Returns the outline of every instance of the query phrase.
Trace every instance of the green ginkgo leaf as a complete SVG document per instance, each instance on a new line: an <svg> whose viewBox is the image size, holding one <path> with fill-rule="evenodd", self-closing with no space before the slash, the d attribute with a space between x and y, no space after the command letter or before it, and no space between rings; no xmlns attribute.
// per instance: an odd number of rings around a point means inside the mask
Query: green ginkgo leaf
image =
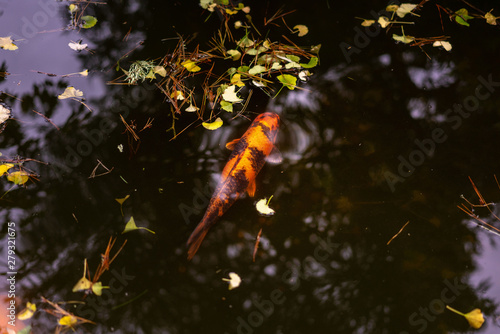
<svg viewBox="0 0 500 334"><path fill-rule="evenodd" d="M288 89L293 90L296 88L297 78L291 75L287 74L282 74L284 75L279 75L277 78L282 84L288 88Z"/></svg>
<svg viewBox="0 0 500 334"><path fill-rule="evenodd" d="M318 57L312 57L307 64L303 63L301 63L299 64L303 67L301 68L311 68L317 66L318 62Z"/></svg>
<svg viewBox="0 0 500 334"><path fill-rule="evenodd" d="M83 28L87 29L91 28L96 25L96 24L98 21L95 17L91 16L84 16L81 18L84 22L82 26Z"/></svg>
<svg viewBox="0 0 500 334"><path fill-rule="evenodd" d="M466 26L470 26L470 24L466 21L472 19L473 19L473 17L468 15L468 13L467 9L463 8L455 12L455 20L458 24Z"/></svg>

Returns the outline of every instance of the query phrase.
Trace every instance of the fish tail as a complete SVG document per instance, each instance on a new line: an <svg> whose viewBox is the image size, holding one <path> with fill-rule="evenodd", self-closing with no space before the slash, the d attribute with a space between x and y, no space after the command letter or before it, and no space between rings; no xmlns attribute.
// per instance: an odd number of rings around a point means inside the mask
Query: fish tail
<svg viewBox="0 0 500 334"><path fill-rule="evenodd" d="M217 211L211 211L206 214L201 221L197 226L190 236L187 243L188 247L188 260L191 260L198 250L201 244L209 230L216 222L218 218Z"/></svg>

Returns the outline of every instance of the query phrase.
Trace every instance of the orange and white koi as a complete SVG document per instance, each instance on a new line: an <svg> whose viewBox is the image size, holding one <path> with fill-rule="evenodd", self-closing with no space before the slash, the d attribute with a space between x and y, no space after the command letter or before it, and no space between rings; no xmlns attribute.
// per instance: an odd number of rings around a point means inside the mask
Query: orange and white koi
<svg viewBox="0 0 500 334"><path fill-rule="evenodd" d="M193 232L188 240L188 259L192 258L199 248L208 231L238 198L246 192L253 198L256 188L255 178L265 163L266 159L275 148L275 143L278 131L280 118L277 114L271 112L267 112L257 116L248 129L241 138L229 142L226 147L233 150L222 172L221 178L211 199L204 217Z"/></svg>

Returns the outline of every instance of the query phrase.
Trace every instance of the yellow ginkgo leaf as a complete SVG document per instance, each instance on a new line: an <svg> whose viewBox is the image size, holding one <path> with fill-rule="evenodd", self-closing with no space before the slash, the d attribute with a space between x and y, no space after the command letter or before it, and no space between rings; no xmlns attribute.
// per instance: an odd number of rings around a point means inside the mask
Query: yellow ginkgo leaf
<svg viewBox="0 0 500 334"><path fill-rule="evenodd" d="M137 226L133 217L132 216L126 225L124 231L123 230L122 234L132 231L140 229L143 229L153 234L155 234L155 232L147 228L143 227L139 227Z"/></svg>
<svg viewBox="0 0 500 334"><path fill-rule="evenodd" d="M224 278L221 280L228 282L229 282L229 290L239 287L239 286L241 282L241 278L236 273L232 272L230 272L229 275L230 278Z"/></svg>
<svg viewBox="0 0 500 334"><path fill-rule="evenodd" d="M306 35L309 31L307 26L303 25L295 25L293 29L298 31L298 36L301 37Z"/></svg>
<svg viewBox="0 0 500 334"><path fill-rule="evenodd" d="M88 76L88 69L85 70L78 73L79 75L80 73L80 75L85 77Z"/></svg>
<svg viewBox="0 0 500 334"><path fill-rule="evenodd" d="M191 60L186 60L180 64L185 67L189 72L196 72L201 70L202 69L198 66L197 66L195 62Z"/></svg>
<svg viewBox="0 0 500 334"><path fill-rule="evenodd" d="M367 27L372 25L377 21L373 20L370 20L366 19L360 24L363 26Z"/></svg>
<svg viewBox="0 0 500 334"><path fill-rule="evenodd" d="M406 14L411 13L412 15L419 16L411 11L417 7L417 4L403 3L396 9L396 13L399 17L403 18Z"/></svg>
<svg viewBox="0 0 500 334"><path fill-rule="evenodd" d="M269 203L271 199L272 197L271 195L271 198L270 197L268 201L267 198L266 198L259 200L256 204L256 208L259 213L269 216L274 215L275 211L269 207Z"/></svg>
<svg viewBox="0 0 500 334"><path fill-rule="evenodd" d="M166 71L165 67L161 66L155 66L153 70L154 73L158 74L163 77L167 76L166 75Z"/></svg>
<svg viewBox="0 0 500 334"><path fill-rule="evenodd" d="M466 314L465 313L465 317L469 323L472 328L476 329L480 329L485 320L481 310L477 308Z"/></svg>
<svg viewBox="0 0 500 334"><path fill-rule="evenodd" d="M92 291L93 291L95 295L100 296L102 295L102 289L109 288L109 286L102 286L102 284L101 282L97 282L92 285Z"/></svg>
<svg viewBox="0 0 500 334"><path fill-rule="evenodd" d="M380 16L378 20L378 22L382 28L386 28L390 23L390 22L388 18L384 16Z"/></svg>
<svg viewBox="0 0 500 334"><path fill-rule="evenodd" d="M121 205L131 196L129 195L124 196L126 197L120 198L116 198L115 200Z"/></svg>
<svg viewBox="0 0 500 334"><path fill-rule="evenodd" d="M19 48L13 43L13 41L10 36L6 37L0 37L0 47L5 50L15 50Z"/></svg>
<svg viewBox="0 0 500 334"><path fill-rule="evenodd" d="M446 304L446 308L451 311L459 315L464 316L469 323L472 328L477 329L481 328L485 320L483 315L480 309L477 308L465 314L447 305Z"/></svg>
<svg viewBox="0 0 500 334"><path fill-rule="evenodd" d="M235 103L243 101L242 99L237 96L236 91L235 92L236 86L234 85L229 85L224 91L222 95L223 100L228 101L226 102L231 102Z"/></svg>
<svg viewBox="0 0 500 334"><path fill-rule="evenodd" d="M484 15L484 19L485 18L487 23L491 25L497 25L496 19L500 18L500 17L495 17L492 13L491 15L491 11Z"/></svg>
<svg viewBox="0 0 500 334"><path fill-rule="evenodd" d="M72 292L74 292L86 290L90 289L92 286L92 282L85 277L82 277L75 285L72 290Z"/></svg>
<svg viewBox="0 0 500 334"><path fill-rule="evenodd" d="M66 315L59 319L58 323L62 326L72 327L74 325L78 322L77 318L71 315Z"/></svg>
<svg viewBox="0 0 500 334"><path fill-rule="evenodd" d="M10 168L14 167L14 165L9 163L5 164L0 165L0 176L1 176L7 172Z"/></svg>
<svg viewBox="0 0 500 334"><path fill-rule="evenodd" d="M182 92L183 91L176 90L178 91L174 91L171 95L171 98L174 98L178 100L184 100L185 98Z"/></svg>
<svg viewBox="0 0 500 334"><path fill-rule="evenodd" d="M36 310L36 305L32 303L28 302L27 303L26 308L22 311L19 313L18 318L20 320L26 320L31 318Z"/></svg>
<svg viewBox="0 0 500 334"><path fill-rule="evenodd" d="M58 96L58 99L77 98L79 98L83 96L83 92L79 90L74 88L73 86L68 86L63 93Z"/></svg>
<svg viewBox="0 0 500 334"><path fill-rule="evenodd" d="M215 130L219 128L223 125L223 122L221 118L219 116L215 121L211 123L205 122L202 123L202 126L207 129L210 130Z"/></svg>
<svg viewBox="0 0 500 334"><path fill-rule="evenodd" d="M402 42L406 44L413 42L415 38L412 36L405 35L401 36L399 35L393 34L392 38L397 41Z"/></svg>
<svg viewBox="0 0 500 334"><path fill-rule="evenodd" d="M241 80L241 74L237 74L239 73L235 74L234 74L231 79L231 84L240 87L246 86L245 85Z"/></svg>
<svg viewBox="0 0 500 334"><path fill-rule="evenodd" d="M7 179L17 185L21 185L25 183L29 180L29 173L28 173L24 171L17 171L8 174Z"/></svg>
<svg viewBox="0 0 500 334"><path fill-rule="evenodd" d="M449 42L445 41L435 41L433 44L434 47L437 47L442 46L446 51L450 51L452 49L452 45Z"/></svg>

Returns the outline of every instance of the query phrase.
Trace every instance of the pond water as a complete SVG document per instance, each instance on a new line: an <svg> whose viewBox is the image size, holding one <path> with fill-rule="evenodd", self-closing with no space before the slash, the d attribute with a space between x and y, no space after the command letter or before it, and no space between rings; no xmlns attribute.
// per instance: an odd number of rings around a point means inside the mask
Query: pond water
<svg viewBox="0 0 500 334"><path fill-rule="evenodd" d="M31 301L39 309L29 321L33 333L53 333L59 318L42 310L54 310L42 297L93 323L76 326L76 333L448 333L499 333L498 308L500 297L497 235L479 227L457 206L480 203L469 176L490 206L474 208L483 221L496 226L500 189L494 177L500 170L494 149L500 137L499 28L475 17L466 28L453 22L433 4L426 4L419 14L418 24L404 27L405 34L419 37L450 36L451 52L428 44L421 47L394 42L392 33L402 35L400 27L387 30L361 27L359 17L369 19L387 3L365 0L350 3L289 1L248 2L255 25L274 39L289 44L285 37L304 48L321 43L320 62L309 81L293 91L285 89L272 99L255 87L244 117L221 113L225 126L212 132L203 128L195 113L183 113L174 123L179 134L173 141L171 104L153 82L124 85L109 84L124 73L116 70L117 64L126 69L135 60L158 60L174 50L178 35L195 38L186 48L206 48L220 27L221 17L203 10L197 1L114 1L78 4L99 21L91 29L70 29L69 3L50 0L0 0L0 37L12 36L19 49L14 51L0 50L0 73L0 99L13 110L0 139L1 160L33 159L22 164L38 176L23 186L15 186L2 176L1 227L2 296L11 290L10 272L14 271L18 313ZM210 231L195 257L188 262L186 241L202 217L216 181L230 154L224 144L242 135L256 115L266 111L278 112L282 120L277 145L283 156L281 164L266 164L257 178L257 197L239 199ZM111 256L127 241L117 258L99 280L106 287L100 297L71 291L83 274L84 258L93 276L111 237L117 237ZM473 331L464 318L445 309L445 304L465 313L479 307L487 320L481 328ZM457 1L437 1L445 8L456 10L466 6L474 14L493 9L497 1L468 1L474 8ZM305 37L290 34L281 18L264 28L262 22L282 7L288 27L305 24L310 31ZM261 217L255 209L254 200L272 196L273 217ZM9 222L15 230L15 267L7 268ZM85 101L56 98L70 85L83 92ZM143 230L121 234L130 217L156 234ZM240 287L228 291L226 279L232 271L242 279ZM120 116L129 124L134 121L140 141L129 137ZM78 53L67 46L70 41L88 43L88 49ZM253 262L254 244L262 228L259 247ZM87 69L90 75L63 76ZM130 195L121 207L115 200Z"/></svg>

